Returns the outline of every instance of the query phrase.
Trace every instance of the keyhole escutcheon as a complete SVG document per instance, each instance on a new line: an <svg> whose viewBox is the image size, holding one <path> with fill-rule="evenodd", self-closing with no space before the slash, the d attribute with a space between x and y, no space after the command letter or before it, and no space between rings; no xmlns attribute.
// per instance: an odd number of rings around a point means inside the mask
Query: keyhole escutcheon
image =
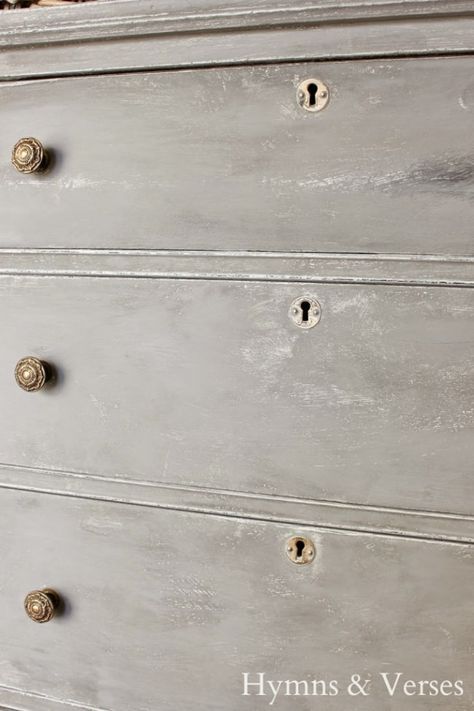
<svg viewBox="0 0 474 711"><path fill-rule="evenodd" d="M298 327L305 329L311 329L319 323L321 316L321 305L312 295L304 295L294 300L291 305L289 311L289 316Z"/></svg>
<svg viewBox="0 0 474 711"><path fill-rule="evenodd" d="M314 78L310 78L299 83L297 90L297 99L300 106L304 109L310 112L319 112L327 106L329 99L329 90L327 85L322 80Z"/></svg>
<svg viewBox="0 0 474 711"><path fill-rule="evenodd" d="M287 542L287 554L289 559L294 563L300 565L311 563L314 559L316 555L316 549L314 543L306 537L294 536Z"/></svg>

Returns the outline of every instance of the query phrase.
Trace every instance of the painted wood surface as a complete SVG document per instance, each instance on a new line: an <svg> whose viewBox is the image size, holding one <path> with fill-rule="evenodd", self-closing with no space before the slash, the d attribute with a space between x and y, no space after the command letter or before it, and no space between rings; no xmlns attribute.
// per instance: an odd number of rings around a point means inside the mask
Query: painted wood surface
<svg viewBox="0 0 474 711"><path fill-rule="evenodd" d="M470 289L320 284L316 285L177 280L4 277L0 280L0 316L4 325L0 355L0 387L5 405L0 412L2 463L90 473L102 476L364 504L472 514L473 410L472 374L474 353L473 302ZM58 369L56 386L36 394L19 390L12 374L17 361L28 354L45 359ZM320 302L323 314L319 325L309 331L300 330L287 315L292 300L309 294Z"/></svg>
<svg viewBox="0 0 474 711"><path fill-rule="evenodd" d="M269 697L242 698L242 672L263 671L271 679L335 678L342 685L353 673L373 674L373 693L363 701L366 711L399 711L402 699L381 692L378 674L400 672L417 679L472 678L472 643L468 621L473 615L472 587L474 583L473 547L353 534L163 511L33 494L1 491L2 533L0 544L2 567L0 621L2 632L0 683L11 697L11 689L21 689L44 698L61 699L99 709L159 711L259 708L268 708ZM28 591L45 586L54 587L65 601L65 615L43 625L33 624L24 614L23 599ZM468 711L474 701L467 680L464 697L403 697L403 709ZM305 534L316 544L316 561L309 566L295 566L286 556L285 547L290 536ZM279 698L278 709L314 709L315 698ZM343 695L322 700L329 711L344 709L352 699Z"/></svg>
<svg viewBox="0 0 474 711"><path fill-rule="evenodd" d="M466 711L472 708L473 524L472 508L474 312L473 285L473 111L474 4L465 0L302 0L297 5L273 0L135 0L2 14L0 26L0 180L0 318L3 326L0 350L0 528L0 630L0 704L11 711L234 711L268 709L271 697L242 698L242 672L264 672L271 679L339 679L342 692L337 698L278 698L276 708L381 711ZM465 679L464 697L390 697L380 684L380 671L417 679ZM54 158L44 176L19 176L8 163L13 144L24 134L42 139ZM56 366L57 383L38 394L22 393L13 380L15 362L33 354ZM27 591L54 586L65 599L65 614L45 626L29 622L22 607ZM296 84L309 76L325 79L331 92L329 108L315 117L296 107ZM287 316L293 298L309 295L321 301L322 321L313 331L301 332ZM307 534L317 546L316 563L302 568L289 562L285 550L289 536ZM372 674L374 690L362 703L343 693L353 673Z"/></svg>
<svg viewBox="0 0 474 711"><path fill-rule="evenodd" d="M5 488L102 501L130 504L153 508L223 516L230 518L284 523L302 526L316 526L321 529L346 531L398 536L430 541L448 541L456 543L474 543L474 516L466 514L452 514L403 508L375 506L298 498L299 497L226 490L200 486L165 484L156 482L133 480L122 477L113 477L60 470L47 470L36 467L0 465L0 487Z"/></svg>
<svg viewBox="0 0 474 711"><path fill-rule="evenodd" d="M288 27L284 31L274 28L249 31L245 29L225 32L184 32L177 35L165 33L159 36L129 37L96 42L53 42L35 46L3 46L0 55L0 82L15 79L84 75L183 67L210 67L218 65L252 65L271 62L380 57L432 56L462 54L472 54L474 50L474 19L470 17L429 18L423 22L399 19L371 23L357 22ZM43 24L42 31L48 27Z"/></svg>
<svg viewBox="0 0 474 711"><path fill-rule="evenodd" d="M71 276L182 279L324 283L347 283L408 286L474 287L474 257L455 258L438 255L309 253L151 250L37 249L0 250L0 275Z"/></svg>
<svg viewBox="0 0 474 711"><path fill-rule="evenodd" d="M0 89L0 117L4 127L0 141L2 193L0 246L5 247L85 247L430 253L473 256L473 165L472 150L474 85L471 58L324 63L90 77L3 85ZM46 175L19 175L9 163L10 150L20 136L37 136L55 155L55 163ZM328 107L319 114L310 114L296 104L296 88L300 80L316 75L328 83L332 96Z"/></svg>
<svg viewBox="0 0 474 711"><path fill-rule="evenodd" d="M303 27L308 25L356 21L369 23L404 18L425 20L438 17L445 20L451 16L468 18L474 15L474 11L471 0L343 0L318 0L300 0L298 4L275 0L159 0L114 0L114 2L97 2L93 5L77 9L73 6L66 6L52 10L41 8L33 14L11 15L3 16L0 28L0 44L7 46L41 44L57 41L99 40L113 37L154 35L195 31L217 31L291 26L297 24Z"/></svg>
<svg viewBox="0 0 474 711"><path fill-rule="evenodd" d="M90 3L80 8L43 8L31 13L4 14L0 28L0 79L50 76L159 68L240 64L346 57L433 55L474 52L474 9L471 0L439 0L351 1L300 2L291 5L270 0L249 2L151 2L147 0L132 0L125 2Z"/></svg>

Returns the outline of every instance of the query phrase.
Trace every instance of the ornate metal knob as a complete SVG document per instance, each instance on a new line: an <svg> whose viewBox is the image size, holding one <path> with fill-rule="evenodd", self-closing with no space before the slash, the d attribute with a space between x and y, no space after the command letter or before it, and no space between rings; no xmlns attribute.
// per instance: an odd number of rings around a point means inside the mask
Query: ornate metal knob
<svg viewBox="0 0 474 711"><path fill-rule="evenodd" d="M54 590L48 589L31 591L26 597L24 601L24 608L29 618L35 622L42 623L50 621L55 615L60 605L60 597Z"/></svg>
<svg viewBox="0 0 474 711"><path fill-rule="evenodd" d="M15 145L12 152L12 163L19 172L24 173L32 173L40 171L45 167L46 161L46 153L40 141L31 137L20 139Z"/></svg>
<svg viewBox="0 0 474 711"><path fill-rule="evenodd" d="M44 387L50 376L50 367L45 363L34 357L25 357L18 362L15 368L15 378L18 385L24 390L28 392L37 391Z"/></svg>

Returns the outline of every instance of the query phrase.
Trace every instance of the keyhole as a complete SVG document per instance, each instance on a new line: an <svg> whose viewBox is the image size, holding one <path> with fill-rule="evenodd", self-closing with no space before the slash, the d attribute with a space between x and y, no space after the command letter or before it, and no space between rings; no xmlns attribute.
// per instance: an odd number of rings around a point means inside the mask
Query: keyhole
<svg viewBox="0 0 474 711"><path fill-rule="evenodd" d="M307 89L309 95L309 99L308 103L309 107L315 107L316 105L316 96L318 91L318 87L316 83L312 83L308 84Z"/></svg>
<svg viewBox="0 0 474 711"><path fill-rule="evenodd" d="M302 322L307 323L309 320L309 313L311 308L311 304L307 301L302 301L300 305L302 312Z"/></svg>
<svg viewBox="0 0 474 711"><path fill-rule="evenodd" d="M303 556L303 552L305 547L305 542L301 539L296 541L296 560L301 560Z"/></svg>
<svg viewBox="0 0 474 711"><path fill-rule="evenodd" d="M315 545L311 540L305 537L295 536L288 541L287 546L287 555L292 562L298 565L304 565L310 563L314 560L316 553Z"/></svg>
<svg viewBox="0 0 474 711"><path fill-rule="evenodd" d="M308 78L299 83L297 90L297 99L300 106L305 110L314 113L318 112L325 108L329 100L329 88L321 79L313 78Z"/></svg>

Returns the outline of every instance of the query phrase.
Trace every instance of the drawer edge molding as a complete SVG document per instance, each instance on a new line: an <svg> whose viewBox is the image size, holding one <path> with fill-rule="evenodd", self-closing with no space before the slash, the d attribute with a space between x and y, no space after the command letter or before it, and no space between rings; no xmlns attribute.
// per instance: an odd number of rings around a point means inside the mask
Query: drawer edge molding
<svg viewBox="0 0 474 711"><path fill-rule="evenodd" d="M192 68L308 61L315 60L413 57L467 54L474 52L474 20L472 14L461 10L445 17L437 14L413 17L408 14L375 21L306 23L300 19L297 27L289 23L281 29L275 26L255 27L238 26L219 30L219 42L215 40L216 29L192 31L192 23L186 31L160 32L143 26L132 18L132 24L125 22L122 28L120 20L105 27L96 24L93 12L89 24L68 27L57 22L56 15L43 15L48 8L42 8L30 14L41 21L36 28L13 24L0 33L0 81L8 81L150 70ZM94 8L83 8L82 13L102 6L97 4ZM61 13L62 8L53 8L53 13ZM90 62L92 45L94 62ZM71 43L77 51L71 52Z"/></svg>
<svg viewBox="0 0 474 711"><path fill-rule="evenodd" d="M289 3L278 3L273 0L264 0L254 4L245 1L212 3L208 0L189 2L164 2L158 8L147 0L138 0L133 3L121 2L111 6L103 4L83 8L79 16L73 7L40 8L40 12L24 18L5 16L0 33L0 44L41 44L53 41L70 41L138 36L143 35L178 34L192 31L211 32L240 29L278 28L352 22L378 22L382 20L442 18L473 15L472 3L468 0L373 0L366 2L359 0L347 0L343 3L333 0L322 3L304 0L296 5Z"/></svg>
<svg viewBox="0 0 474 711"><path fill-rule="evenodd" d="M129 250L116 251L100 250L46 250L0 250L0 276L93 277L188 279L295 282L348 283L414 286L474 287L474 257L455 258L432 255L352 254L192 252Z"/></svg>
<svg viewBox="0 0 474 711"><path fill-rule="evenodd" d="M389 536L462 544L474 544L474 516L453 513L402 509L320 500L309 500L275 495L269 496L236 491L132 481L128 479L105 477L75 472L19 467L0 464L0 488L30 491L52 495L57 495L211 515L314 527L321 529Z"/></svg>
<svg viewBox="0 0 474 711"><path fill-rule="evenodd" d="M110 709L92 706L86 706L73 700L59 699L30 691L3 686L0 686L0 711L29 711L32 707L37 711L77 711L113 711Z"/></svg>

